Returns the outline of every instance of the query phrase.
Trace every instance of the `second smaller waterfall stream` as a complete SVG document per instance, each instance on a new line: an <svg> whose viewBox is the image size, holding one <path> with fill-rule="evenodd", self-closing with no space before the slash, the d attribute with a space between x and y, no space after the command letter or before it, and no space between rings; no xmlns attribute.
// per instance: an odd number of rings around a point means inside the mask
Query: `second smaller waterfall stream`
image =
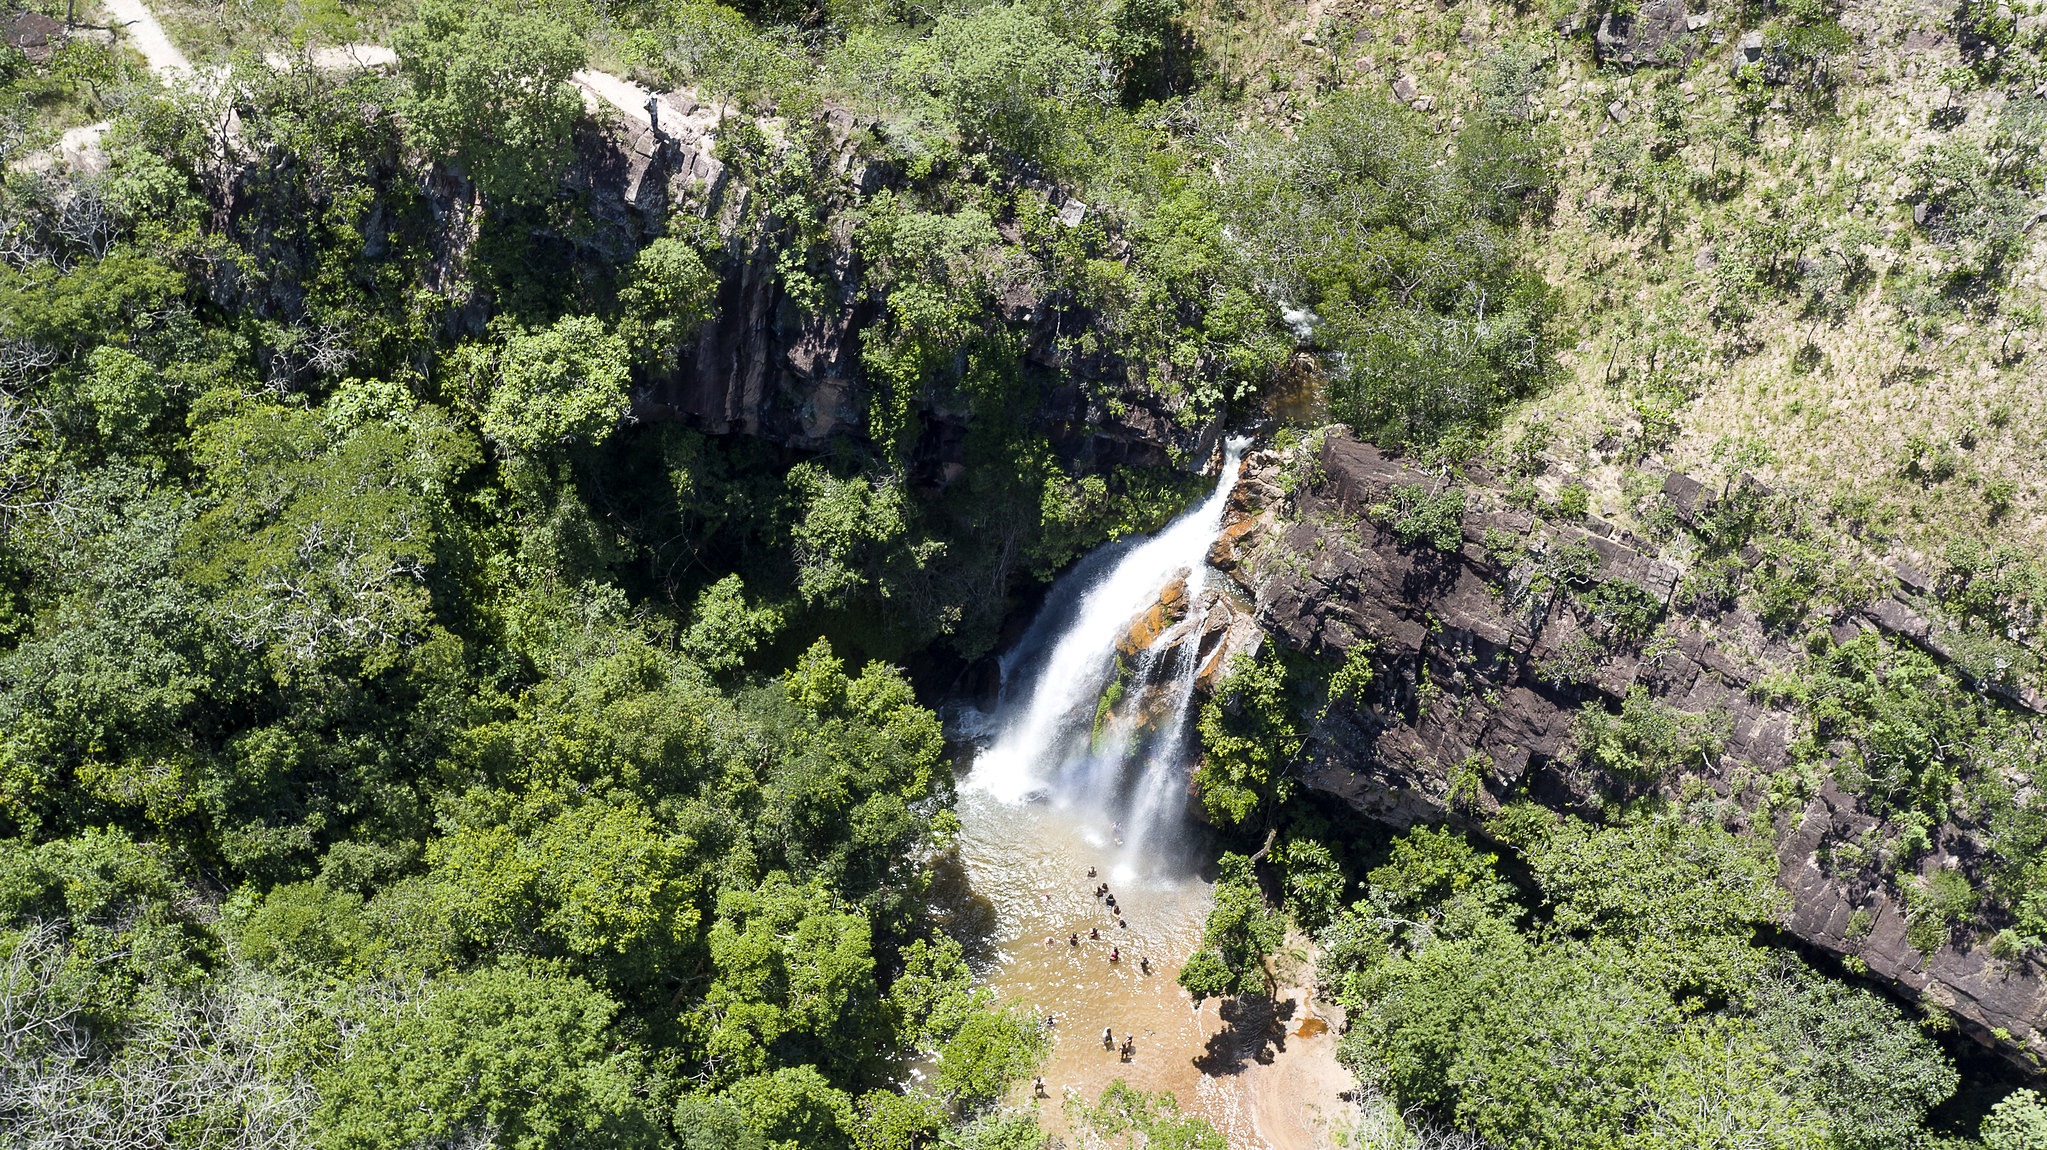
<svg viewBox="0 0 2047 1150"><path fill-rule="evenodd" d="M1088 557L1054 585L1041 612L1002 666L1004 685L988 744L977 758L966 786L1005 804L1041 799L1092 822L1106 813L1118 871L1170 857L1184 813L1190 714L1204 661L1200 641L1207 619L1208 552L1218 533L1247 439L1227 442L1217 484L1206 498L1154 536L1108 545Z"/></svg>

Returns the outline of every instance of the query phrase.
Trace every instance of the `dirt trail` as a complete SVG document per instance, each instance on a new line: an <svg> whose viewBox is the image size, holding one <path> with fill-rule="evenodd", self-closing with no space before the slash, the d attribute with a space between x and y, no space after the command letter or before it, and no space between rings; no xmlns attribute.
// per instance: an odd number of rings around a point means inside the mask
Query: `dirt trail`
<svg viewBox="0 0 2047 1150"><path fill-rule="evenodd" d="M142 55L153 73L167 80L179 76L194 77L197 73L183 52L172 42L151 10L140 0L104 0L105 6L127 37L129 44Z"/></svg>
<svg viewBox="0 0 2047 1150"><path fill-rule="evenodd" d="M156 77L168 84L194 84L209 88L220 80L221 71L218 67L196 68L168 36L161 23L143 0L103 0L115 24ZM585 69L570 78L593 114L608 105L622 115L638 137L653 134L657 125L649 114L649 103L658 100L652 91L610 73ZM99 170L108 162L99 144L112 124L102 121L68 130L54 147L14 161L15 170L42 171L58 166L71 171ZM658 95L660 135L678 135L691 143L709 136L723 109L701 105L689 89ZM378 44L351 43L312 50L312 65L325 71L395 68L398 56L391 48ZM223 130L231 141L239 136L239 117L229 108ZM270 53L264 59L271 68L284 69L292 62L282 54Z"/></svg>
<svg viewBox="0 0 2047 1150"><path fill-rule="evenodd" d="M143 57L154 74L168 81L198 77L202 75L170 39L162 25L143 0L103 0L130 43ZM587 100L611 105L643 128L648 126L647 102L655 95L643 87L608 73L588 69L576 72L570 79ZM395 52L389 47L373 44L346 44L313 50L313 62L317 68L336 70L354 67L369 69L394 67L398 60ZM274 53L265 59L273 67L288 66L285 57Z"/></svg>

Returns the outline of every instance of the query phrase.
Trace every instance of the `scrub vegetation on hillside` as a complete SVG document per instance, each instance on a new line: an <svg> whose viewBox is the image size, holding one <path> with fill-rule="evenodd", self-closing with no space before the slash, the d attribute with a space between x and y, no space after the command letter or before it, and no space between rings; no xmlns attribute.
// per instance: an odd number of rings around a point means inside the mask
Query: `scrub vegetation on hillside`
<svg viewBox="0 0 2047 1150"><path fill-rule="evenodd" d="M1851 51L1853 14L1810 0L1715 10L1729 41L1660 71L1597 63L1594 10L1157 0L390 3L254 0L158 9L204 79L165 85L81 2L55 51L0 47L0 1145L1017 1149L1047 1145L1021 1093L1047 1038L981 988L924 897L957 829L938 695L993 649L1026 593L1102 541L1158 526L1185 503L1208 431L1255 420L1289 438L1334 421L1442 469L1487 460L1544 516L1614 515L1692 564L1691 601L1749 602L1812 657L1769 685L1810 718L1802 753L1884 811L1862 864L1897 884L1931 829L1967 814L1989 829L1973 870L1914 889L1929 943L1996 919L2014 957L2047 938L2047 830L2039 736L2008 698L2041 682L2032 639L2047 592L2038 473L2040 22L2001 4L1897 16L1954 36L1939 52ZM1265 659L1234 664L1200 713L1202 805L1224 833L1272 836L1223 860L1209 935L1183 979L1197 996L1271 993L1291 928L1318 939L1323 988L1347 1008L1361 1145L2043 1149L2047 1107L2033 1091L1970 1088L1926 1017L1782 946L1774 872L1755 842L1678 803L1579 817L1516 806L1484 831L1354 835L1321 818L1292 773L1306 723L1373 673ZM778 322L850 312L853 430L803 444L658 420L634 400L684 378L742 275L767 277ZM725 198L632 239L592 206L591 111L569 79L596 66L713 104ZM1817 630L1822 605L1860 603L1894 551L1928 566L1953 659ZM1718 736L1649 702L1584 718L1586 753L1650 781ZM1204 1123L1120 1082L1071 1118L1101 1144L1218 1146ZM1159 415L1151 455L1083 454L1050 410ZM1415 544L1454 552L1463 493L1420 489L1375 511ZM1680 527L1648 478L1652 463L1726 477L1716 519ZM1620 591L1594 605L1614 634L1641 643L1654 615ZM354 41L394 48L396 67L331 66L318 51ZM102 120L89 161L62 157L62 133ZM1733 35L1753 27L1765 47L1729 74Z"/></svg>

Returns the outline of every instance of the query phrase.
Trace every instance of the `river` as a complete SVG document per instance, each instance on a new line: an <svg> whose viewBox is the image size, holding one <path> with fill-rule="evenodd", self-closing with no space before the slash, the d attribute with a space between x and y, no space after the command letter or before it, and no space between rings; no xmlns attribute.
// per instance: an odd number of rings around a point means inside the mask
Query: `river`
<svg viewBox="0 0 2047 1150"><path fill-rule="evenodd" d="M955 708L953 730L976 748L958 800L960 872L940 887L983 977L1002 999L1050 1020L1054 1049L1043 1070L1046 1125L1063 1130L1062 1100L1070 1090L1091 1100L1116 1077L1148 1091L1171 1091L1182 1107L1208 1117L1236 1149L1326 1146L1352 1080L1334 1061L1335 1031L1301 984L1284 988L1276 1005L1208 1002L1198 1008L1174 979L1196 946L1212 899L1208 873L1220 848L1187 810L1197 680L1216 671L1221 637L1207 622L1207 609L1225 589L1207 563L1246 443L1230 441L1210 495L1157 534L1106 545L1054 584L1039 615L1003 662L1003 692L992 713Z"/></svg>

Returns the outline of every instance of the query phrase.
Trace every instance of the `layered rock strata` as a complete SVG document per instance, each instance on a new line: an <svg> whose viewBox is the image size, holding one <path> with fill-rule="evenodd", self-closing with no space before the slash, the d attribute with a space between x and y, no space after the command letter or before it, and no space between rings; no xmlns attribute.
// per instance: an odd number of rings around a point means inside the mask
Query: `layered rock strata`
<svg viewBox="0 0 2047 1150"><path fill-rule="evenodd" d="M833 220L812 270L820 282L819 307L801 307L789 299L778 273L777 220L763 219L751 185L712 154L719 123L685 94L660 95L654 125L625 118L587 124L577 138L579 162L568 183L586 197L600 259L621 263L679 214L712 222L724 245L716 314L676 373L645 380L632 399L635 419L684 421L711 433L759 436L798 451L820 450L836 437L864 435L868 392L860 360L860 331L879 316L852 229L836 222L841 211L904 180L877 123L829 108L810 126L764 122L782 140L801 134L824 153L814 165L823 184L816 209ZM1035 420L1070 464L1093 472L1121 465L1196 466L1208 459L1221 431L1217 419L1191 424L1142 378L1144 373L1109 350L1080 355L1060 335L1084 328L1089 319L1062 311L1056 300L1020 281L1006 287L996 306L1001 319L1020 335L1025 369L1046 377ZM967 414L929 396L919 409L924 428L913 465L923 483L941 486L962 472ZM1053 184L1021 178L1016 194L1042 198L1051 217L1068 228L1083 222L1089 207Z"/></svg>
<svg viewBox="0 0 2047 1150"><path fill-rule="evenodd" d="M1457 552L1404 543L1367 514L1393 487L1443 483L1338 430L1309 458L1288 461L1268 452L1249 457L1211 557L1255 603L1256 622L1282 648L1334 661L1367 642L1380 673L1376 694L1355 704L1335 704L1312 733L1302 770L1306 784L1392 826L1448 822L1478 828L1501 803L1522 797L1596 818L1606 797L1629 786L1581 765L1572 738L1573 716L1588 699L1615 705L1633 687L1688 713L1714 715L1726 733L1722 754L1706 757L1666 785L1703 784L1718 798L1723 819L1772 843L1790 906L1781 926L1814 948L1865 964L1872 975L1950 1012L1966 1032L2035 1074L2047 1048L2047 972L2035 958L2001 961L1978 938L1956 937L1928 956L1907 941L1908 911L1872 874L1839 872L1827 863L1830 847L1854 841L1879 820L1829 779L1806 789L1808 800L1771 807L1772 777L1791 768L1787 747L1801 730L1799 716L1748 691L1767 671L1794 665L1797 653L1741 610L1709 620L1668 609L1680 572L1605 523L1591 522L1591 530L1546 525L1521 512L1468 503ZM1536 674L1549 661L1592 646L1576 641L1591 625L1563 595L1526 593L1529 562L1571 542L1589 546L1598 555L1597 579L1631 581L1666 609L1661 642L1605 652L1573 682L1559 687ZM1838 636L1873 627L1913 636L1901 603L1889 599L1836 623ZM1919 865L1925 870L1962 865L1971 847L1967 828L1946 826ZM1483 764L1475 794L1467 783L1472 762ZM1679 496L1704 497L1695 484L1678 483ZM1520 561L1503 570L1499 544Z"/></svg>

